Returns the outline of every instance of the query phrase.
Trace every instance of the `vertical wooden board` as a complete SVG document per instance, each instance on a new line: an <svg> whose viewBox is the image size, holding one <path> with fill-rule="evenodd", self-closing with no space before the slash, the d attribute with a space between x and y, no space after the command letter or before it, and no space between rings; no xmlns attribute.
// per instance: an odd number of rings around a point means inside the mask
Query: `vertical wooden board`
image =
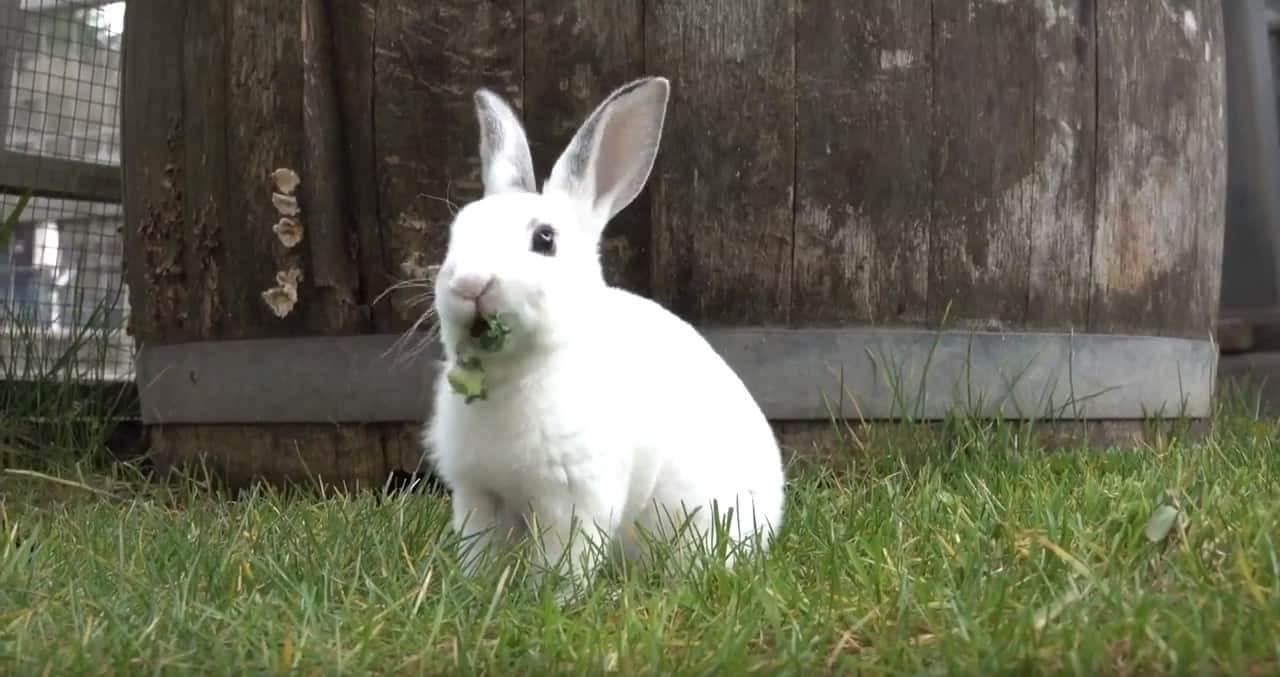
<svg viewBox="0 0 1280 677"><path fill-rule="evenodd" d="M671 78L673 87L661 150L650 185L652 203L654 292L657 300L687 320L701 325L785 324L790 317L791 299L795 150L794 9L791 1L741 0L654 0L646 3L645 48L647 70Z"/></svg>
<svg viewBox="0 0 1280 677"><path fill-rule="evenodd" d="M345 137L338 84L338 63L336 59L336 43L347 39L336 40L329 0L302 0L300 33L303 75L303 121L302 182L296 192L302 208L301 218L308 264L306 270L312 293L305 307L309 326L322 332L347 333L365 331L369 326L360 310L358 260L354 245L358 234L351 216Z"/></svg>
<svg viewBox="0 0 1280 677"><path fill-rule="evenodd" d="M341 107L349 188L349 205L356 233L355 246L360 273L361 302L369 307L373 324L377 331L388 331L391 327L390 305L386 303L370 305L388 286L392 278L388 265L382 233L379 227L374 132L374 83L375 37L377 0L357 0L353 2L330 3L332 22L341 39L334 40L338 97Z"/></svg>
<svg viewBox="0 0 1280 677"><path fill-rule="evenodd" d="M931 13L929 4L910 0L883 0L854 4L833 0L799 0L796 48L797 98L795 265L792 311L792 324L867 323L879 326L920 324L926 321L931 182Z"/></svg>
<svg viewBox="0 0 1280 677"><path fill-rule="evenodd" d="M1226 222L1227 158L1225 46L1222 12L1216 0L1202 0L1196 4L1195 16L1199 17L1200 36L1204 46L1202 106L1195 124L1201 131L1193 140L1188 155L1202 164L1202 177L1197 183L1201 193L1201 207L1196 220L1196 246L1195 293L1190 328L1202 338L1216 329L1220 307L1224 242ZM1273 37L1273 56L1277 44Z"/></svg>
<svg viewBox="0 0 1280 677"><path fill-rule="evenodd" d="M155 0L138 0L127 4L122 102L122 157L126 210L125 242L126 280L130 290L130 331L142 343L179 339L186 330L182 238L184 228L182 194L183 75L182 70L186 4Z"/></svg>
<svg viewBox="0 0 1280 677"><path fill-rule="evenodd" d="M1090 325L1096 331L1204 337L1211 328L1205 322L1212 314L1204 305L1218 300L1198 294L1197 229L1200 224L1220 230L1221 202L1220 155L1202 156L1204 150L1221 144L1221 109L1211 97L1219 88L1221 61L1214 58L1215 48L1207 43L1219 22L1216 3L1197 0L1171 0L1157 4L1141 0L1112 0L1099 4L1098 51L1099 68L1097 213Z"/></svg>
<svg viewBox="0 0 1280 677"><path fill-rule="evenodd" d="M1088 328L1094 212L1096 81L1096 0L1057 0L1039 4L1042 12L1037 21L1034 58L1038 75L1033 124L1036 165L1030 208L1031 243L1026 324L1027 328L1084 331Z"/></svg>
<svg viewBox="0 0 1280 677"><path fill-rule="evenodd" d="M229 0L227 67L228 165L228 214L222 239L235 266L234 274L224 274L221 283L228 288L230 316L235 323L222 334L228 338L253 338L304 334L309 330L305 309L311 289L307 283L306 258L300 248L286 249L271 230L282 216L273 205L271 172L281 167L301 172L303 135L300 24L301 3L266 0ZM265 291L279 287L278 273L299 270L304 278L297 290L298 300L282 318L275 315L261 296Z"/></svg>
<svg viewBox="0 0 1280 677"><path fill-rule="evenodd" d="M523 66L523 3L519 0L434 0L430 3L380 2L376 17L374 121L379 215L391 272L398 280L426 278L428 265L438 264L445 254L453 208L482 196L478 157L479 139L473 104L474 90L484 85L503 95L519 111ZM406 328L428 309L421 288L391 294L392 328Z"/></svg>
<svg viewBox="0 0 1280 677"><path fill-rule="evenodd" d="M1034 142L1034 98L1040 82L1035 55L1036 28L1039 22L1039 3L992 0L960 0L934 3L935 105L935 140L933 222L930 244L931 270L929 309L932 321L960 327L996 330L1020 326L1026 314L1032 204L1036 197Z"/></svg>
<svg viewBox="0 0 1280 677"><path fill-rule="evenodd" d="M643 3L638 0L617 0L613 2L592 2L588 0L569 0L553 3L535 3L528 6L525 21L524 83L524 118L539 182L549 177L552 166L583 121L612 90L644 74ZM609 282L643 295L651 292L649 197L647 189L609 224L601 247L606 277Z"/></svg>
<svg viewBox="0 0 1280 677"><path fill-rule="evenodd" d="M228 297L221 281L224 274L236 274L234 259L228 259L228 253L235 250L235 243L224 242L224 227L228 212L227 118L226 25L228 3L224 0L208 0L188 5L184 29L185 39L182 65L184 110L199 112L184 117L183 139L185 154L184 223L190 241L185 248L185 269L188 273L189 295L186 311L189 317L193 336L199 338L217 338L230 315L244 312L243 299Z"/></svg>
<svg viewBox="0 0 1280 677"><path fill-rule="evenodd" d="M314 291L304 307L307 312L307 325L320 330L341 333L364 330L368 327L360 313L360 281L354 244L357 236L348 203L346 135L340 112L334 28L328 0L301 0L302 6L302 133L306 140L302 146L302 183L296 190L301 206L307 262L307 279Z"/></svg>

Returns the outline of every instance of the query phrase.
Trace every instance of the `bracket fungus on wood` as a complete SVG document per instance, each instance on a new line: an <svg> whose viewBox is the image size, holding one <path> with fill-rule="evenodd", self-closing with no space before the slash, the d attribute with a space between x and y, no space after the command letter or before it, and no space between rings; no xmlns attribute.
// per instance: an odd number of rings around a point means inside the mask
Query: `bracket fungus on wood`
<svg viewBox="0 0 1280 677"><path fill-rule="evenodd" d="M292 268L286 271L278 271L276 277L277 286L262 292L262 298L276 316L283 319L292 311L298 300L298 286L304 276L299 268Z"/></svg>
<svg viewBox="0 0 1280 677"><path fill-rule="evenodd" d="M279 193L272 193L272 204L280 215L285 216L296 216L301 212L296 197Z"/></svg>
<svg viewBox="0 0 1280 677"><path fill-rule="evenodd" d="M286 195L293 195L300 183L300 177L294 170L287 168L280 168L271 173L272 179L276 187L277 191Z"/></svg>
<svg viewBox="0 0 1280 677"><path fill-rule="evenodd" d="M291 249L299 244L303 238L303 228L301 223L296 219L288 216L282 218L271 228L281 243L287 248Z"/></svg>

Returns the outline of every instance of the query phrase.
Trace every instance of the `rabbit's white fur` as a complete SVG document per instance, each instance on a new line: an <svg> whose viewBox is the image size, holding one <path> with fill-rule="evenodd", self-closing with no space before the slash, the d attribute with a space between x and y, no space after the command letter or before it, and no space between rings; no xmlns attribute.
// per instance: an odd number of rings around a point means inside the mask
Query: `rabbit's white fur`
<svg viewBox="0 0 1280 677"><path fill-rule="evenodd" d="M640 192L654 163L670 86L664 78L646 78L618 88L590 116L556 164L541 194L536 193L527 141L515 113L494 94L481 89L476 96L485 197L460 209L451 227L449 249L436 280L436 306L446 358L435 390L434 415L423 440L438 474L452 490L454 526L478 546L492 546L537 530L546 564L570 563L578 577L589 575L606 549L582 536L602 537L628 556L644 554L639 533L670 538L675 528L707 544L711 537L713 511L735 545L766 548L783 517L784 477L778 445L762 412L738 377L695 329L657 304L604 283L598 250L605 224ZM478 312L505 314L512 331L500 353L483 355L488 397L467 404L443 376L455 362L458 342L465 340ZM530 244L537 226L550 225L556 232L554 256L534 252Z"/></svg>

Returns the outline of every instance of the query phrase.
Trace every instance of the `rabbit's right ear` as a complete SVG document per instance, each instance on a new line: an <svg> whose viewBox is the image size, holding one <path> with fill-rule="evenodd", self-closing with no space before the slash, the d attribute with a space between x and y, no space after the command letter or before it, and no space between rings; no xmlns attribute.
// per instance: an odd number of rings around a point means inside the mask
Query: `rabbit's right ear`
<svg viewBox="0 0 1280 677"><path fill-rule="evenodd" d="M530 151L525 132L515 113L503 99L488 89L479 89L473 97L480 130L480 155L485 196L508 192L535 192L535 181Z"/></svg>

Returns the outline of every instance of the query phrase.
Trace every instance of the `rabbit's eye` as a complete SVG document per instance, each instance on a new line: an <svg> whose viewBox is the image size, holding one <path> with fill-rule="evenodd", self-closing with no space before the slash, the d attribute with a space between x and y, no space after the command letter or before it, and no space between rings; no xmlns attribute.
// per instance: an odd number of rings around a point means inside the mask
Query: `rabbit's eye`
<svg viewBox="0 0 1280 677"><path fill-rule="evenodd" d="M549 225L542 224L536 227L533 231L531 245L531 251L547 256L554 256L556 247L556 233L554 228Z"/></svg>

